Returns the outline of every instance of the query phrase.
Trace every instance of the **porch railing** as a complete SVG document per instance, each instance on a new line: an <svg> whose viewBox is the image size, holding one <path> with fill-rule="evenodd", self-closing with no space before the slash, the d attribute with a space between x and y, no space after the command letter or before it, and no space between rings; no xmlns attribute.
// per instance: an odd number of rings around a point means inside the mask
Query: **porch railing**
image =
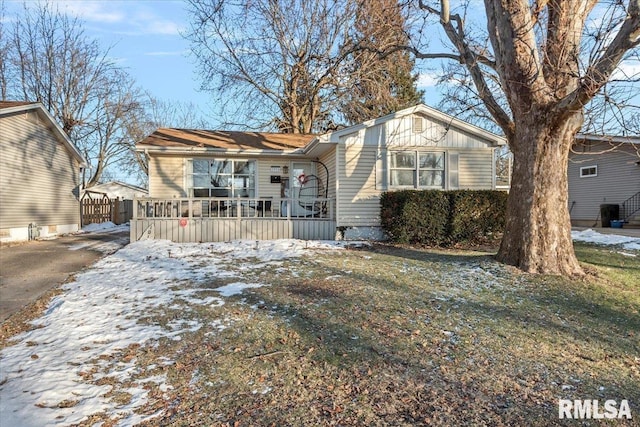
<svg viewBox="0 0 640 427"><path fill-rule="evenodd" d="M620 219L624 220L626 221L630 219L632 215L639 211L640 211L640 191L626 200L621 204L621 212Z"/></svg>
<svg viewBox="0 0 640 427"><path fill-rule="evenodd" d="M134 203L133 219L158 218L195 218L244 219L280 219L335 220L335 199L331 198L190 198L170 199L148 198L135 198Z"/></svg>

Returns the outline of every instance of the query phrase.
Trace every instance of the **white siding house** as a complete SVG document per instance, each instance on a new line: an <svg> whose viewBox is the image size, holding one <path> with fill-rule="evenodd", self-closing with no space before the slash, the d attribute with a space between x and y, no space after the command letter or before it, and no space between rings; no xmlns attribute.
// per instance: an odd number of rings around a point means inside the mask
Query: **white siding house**
<svg viewBox="0 0 640 427"><path fill-rule="evenodd" d="M86 162L50 114L38 103L30 103L1 101L0 106L0 241L13 241L77 231L80 223L79 189L81 168L86 167Z"/></svg>
<svg viewBox="0 0 640 427"><path fill-rule="evenodd" d="M383 192L404 189L440 189L444 190L463 189L495 189L495 172L494 149L507 143L504 138L455 118L425 105L420 105L321 136L309 152L312 156L316 148L325 145L334 145L336 182L335 186L337 227L343 230L345 238L381 238L379 198Z"/></svg>
<svg viewBox="0 0 640 427"><path fill-rule="evenodd" d="M494 149L505 144L504 138L421 104L374 120L322 135L308 135L168 129L160 129L137 144L137 150L146 153L149 160L149 200L140 211L139 224L134 215L131 240L135 241L150 227L168 229L162 220L143 219L150 210L157 218L159 209L171 206L172 215L182 212L189 220L181 220L181 231L173 220L169 238L181 239L190 232L188 239L217 239L216 235L255 239L264 236L263 225L242 225L249 207L249 216L258 207L270 206L269 212L259 212L279 230L290 230L278 237L343 238L381 238L380 197L383 192L404 189L495 189ZM247 226L253 234L246 236ZM199 231L193 232L192 225Z"/></svg>

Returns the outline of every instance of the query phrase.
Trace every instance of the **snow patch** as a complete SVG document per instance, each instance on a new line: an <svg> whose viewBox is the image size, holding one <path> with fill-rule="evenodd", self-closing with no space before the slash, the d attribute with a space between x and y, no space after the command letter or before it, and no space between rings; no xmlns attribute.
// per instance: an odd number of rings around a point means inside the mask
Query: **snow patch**
<svg viewBox="0 0 640 427"><path fill-rule="evenodd" d="M572 239L575 241L579 241L603 245L620 245L627 250L640 250L640 238L610 234L605 234L599 233L591 229L587 229L582 231L572 231Z"/></svg>
<svg viewBox="0 0 640 427"><path fill-rule="evenodd" d="M234 321L227 318L206 325L187 317L174 319L166 325L142 322L150 313L172 308L189 314L193 305L205 306L214 311L224 304L224 298L264 284L236 282L213 290L206 285L212 281L237 277L225 267L230 264L237 266L238 259L277 262L310 254L318 250L340 250L348 245L343 242L310 242L298 240L254 241L202 244L178 244L163 240L148 240L133 243L95 263L92 268L77 275L75 281L62 286L63 293L53 299L43 316L33 322L36 328L16 337L17 343L3 349L0 354L0 411L3 425L34 426L83 423L93 414L104 412L114 419L121 417L117 425L132 425L149 420L161 413L144 416L135 414L134 410L148 402L148 391L141 385L152 382L161 390L170 390L171 386L165 376L152 376L151 370L138 368L134 360L123 364L119 356L130 346L156 345L161 337L179 340L185 334L206 328L206 334L216 334ZM127 404L117 406L106 396L115 389L130 394L131 398ZM88 226L82 231L123 230L120 226L108 223ZM107 377L117 380L115 385L94 385L94 381ZM260 267L256 262L247 262L241 266L246 270ZM174 363L170 358L163 358L155 364L169 365ZM220 296L210 295L215 290Z"/></svg>

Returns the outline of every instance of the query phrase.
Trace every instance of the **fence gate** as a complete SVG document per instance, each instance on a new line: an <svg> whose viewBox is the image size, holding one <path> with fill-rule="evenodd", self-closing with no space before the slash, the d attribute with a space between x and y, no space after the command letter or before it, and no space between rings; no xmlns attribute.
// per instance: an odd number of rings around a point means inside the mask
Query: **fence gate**
<svg viewBox="0 0 640 427"><path fill-rule="evenodd" d="M105 195L99 198L94 199L86 192L81 201L81 225L82 227L88 224L95 223L104 223L112 220L112 201Z"/></svg>

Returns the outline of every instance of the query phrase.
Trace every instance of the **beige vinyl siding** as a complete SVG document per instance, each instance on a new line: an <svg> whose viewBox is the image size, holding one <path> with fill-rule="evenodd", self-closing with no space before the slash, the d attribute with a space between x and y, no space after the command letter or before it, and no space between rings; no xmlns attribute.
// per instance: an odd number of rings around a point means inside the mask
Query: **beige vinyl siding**
<svg viewBox="0 0 640 427"><path fill-rule="evenodd" d="M43 121L35 111L30 111L0 116L0 229L27 227L29 223L35 223L41 226L80 225L80 210L78 198L79 170L80 166L62 142L58 140L48 127L48 121Z"/></svg>
<svg viewBox="0 0 640 427"><path fill-rule="evenodd" d="M493 148L488 147L490 141L484 141L457 129L451 128L447 130L445 124L432 121L423 116L423 130L419 134L413 131L413 115L396 119L342 136L338 145L337 164L339 182L337 203L338 215L338 226L380 226L380 210L379 201L382 191L386 189L385 183L388 179L388 152L395 150L408 150L444 152L447 159L455 152L458 156L458 189L493 189ZM445 182L449 182L449 170L445 167Z"/></svg>
<svg viewBox="0 0 640 427"><path fill-rule="evenodd" d="M459 189L482 190L493 188L493 149L484 148L486 149L468 150L459 153L458 167L459 179Z"/></svg>
<svg viewBox="0 0 640 427"><path fill-rule="evenodd" d="M337 226L376 226L380 224L380 214L379 199L381 191L376 188L376 165L377 147L360 143L360 138L357 134L344 137L338 147L338 168L339 178L337 207L338 205L338 221Z"/></svg>
<svg viewBox="0 0 640 427"><path fill-rule="evenodd" d="M317 174L322 180L325 185L328 185L327 198L334 198L336 195L336 150L334 149L326 153L321 157L319 159L327 168L329 175L328 180L326 176L326 172L322 165L317 165Z"/></svg>
<svg viewBox="0 0 640 427"><path fill-rule="evenodd" d="M407 146L432 146L442 148L486 148L489 142L481 139L462 130L452 127L447 123L437 121L418 114L394 119L382 125L375 127L380 127L384 126L384 132L388 137L387 144L400 147ZM413 123L416 118L422 119L422 132L414 132ZM373 137L376 132L370 132ZM366 140L365 143L371 142Z"/></svg>
<svg viewBox="0 0 640 427"><path fill-rule="evenodd" d="M281 176L282 181L290 177L284 174L284 167L290 167L290 163L288 159L278 158L272 159L258 159L257 164L257 188L256 197L265 197L280 198L282 185L279 183L271 183L271 176ZM272 166L280 168L280 172L271 172L271 168Z"/></svg>
<svg viewBox="0 0 640 427"><path fill-rule="evenodd" d="M636 164L640 159L636 151L637 147L631 144L622 144L613 152L609 144L597 143L587 147L577 147L578 153L571 153L568 165L569 197L569 205L572 221L578 221L594 223L599 219L600 204L620 204L628 198L640 191L640 167ZM580 167L597 166L597 176L580 178Z"/></svg>
<svg viewBox="0 0 640 427"><path fill-rule="evenodd" d="M186 173L187 162L194 157L187 158L176 156L152 156L149 162L150 175L149 184L149 196L153 198L173 198L188 197ZM271 183L270 175L280 175L283 180L290 177L284 174L284 167L291 169L291 160L287 158L258 158L246 157L242 159L256 160L257 174L256 197L270 197L277 198L281 197L281 184ZM206 156L206 158L238 158L231 156ZM280 167L280 172L271 172L271 166Z"/></svg>
<svg viewBox="0 0 640 427"><path fill-rule="evenodd" d="M165 156L152 156L149 160L149 196L153 198L179 198L188 196L185 188L185 161L183 157Z"/></svg>

